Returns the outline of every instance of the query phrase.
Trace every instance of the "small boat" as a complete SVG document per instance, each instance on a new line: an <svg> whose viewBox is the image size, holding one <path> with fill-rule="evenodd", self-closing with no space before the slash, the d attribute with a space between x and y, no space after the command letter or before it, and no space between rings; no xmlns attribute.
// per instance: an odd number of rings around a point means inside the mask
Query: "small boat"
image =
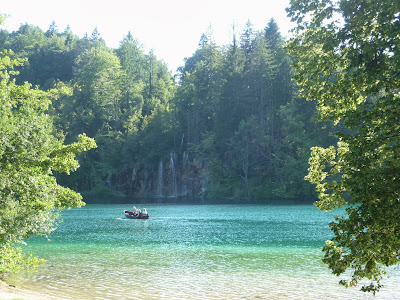
<svg viewBox="0 0 400 300"><path fill-rule="evenodd" d="M124 213L127 218L132 219L148 219L149 217L149 215L147 214L134 214L132 211L124 210Z"/></svg>

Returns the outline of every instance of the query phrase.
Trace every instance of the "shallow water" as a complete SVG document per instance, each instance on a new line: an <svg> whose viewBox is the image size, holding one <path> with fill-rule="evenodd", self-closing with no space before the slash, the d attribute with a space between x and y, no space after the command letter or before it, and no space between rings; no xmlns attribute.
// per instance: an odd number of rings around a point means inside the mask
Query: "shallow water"
<svg viewBox="0 0 400 300"><path fill-rule="evenodd" d="M366 295L355 288L346 289L338 285L338 278L332 275L321 261L324 242L331 234L327 224L331 221L333 214L321 212L311 205L296 206L186 205L161 205L147 204L150 220L133 220L124 218L123 209L130 209L132 205L93 205L62 212L63 221L51 236L51 243L41 238L29 241L27 248L41 258L45 258L48 262L36 272L29 272L17 277L9 278L9 282L33 290L66 296L72 299L328 299L367 299ZM384 281L385 287L374 299L400 299L400 270L395 268L389 272L392 276Z"/></svg>

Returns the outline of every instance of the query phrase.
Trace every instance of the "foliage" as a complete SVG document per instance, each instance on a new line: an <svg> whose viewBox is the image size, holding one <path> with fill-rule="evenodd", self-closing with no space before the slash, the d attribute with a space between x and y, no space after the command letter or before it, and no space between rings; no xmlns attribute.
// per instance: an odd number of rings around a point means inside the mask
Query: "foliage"
<svg viewBox="0 0 400 300"><path fill-rule="evenodd" d="M283 39L274 20L270 20L264 31L255 32L249 21L239 40L234 36L231 44L224 48L217 47L209 36L203 35L198 49L193 56L187 59L185 66L181 70L181 81L177 91L175 100L178 110L178 115L189 144L195 147L206 168L206 175L209 179L208 190L211 196L246 199L291 198L305 198L314 196L309 184L302 181L305 174L309 147L318 140L324 145L329 144L330 140L323 138L321 127L313 117L315 107L296 105L304 100L297 97L296 90L291 80L290 59L283 47ZM298 132L289 127L292 120L301 120L306 123L302 137L296 136ZM295 140L297 149L291 149L286 145Z"/></svg>
<svg viewBox="0 0 400 300"><path fill-rule="evenodd" d="M108 49L96 28L90 36L77 38L68 27L61 33L53 22L45 33L33 25L24 24L15 32L0 31L0 48L14 48L18 57L27 57L26 65L19 67L20 75L16 77L17 83L28 81L38 85L41 90L47 90L57 81L66 81L66 85L74 88L73 95L65 95L53 103L49 112L58 130L64 132L66 142L74 142L77 135L83 132L96 139L99 148L79 156L81 168L71 175L57 174L58 182L86 194L137 196L139 192L153 197L161 160L169 166L170 153L175 152L183 166L183 157L190 157L185 173L180 167L177 173L178 181L198 181L194 195L249 201L254 199L285 198L307 199L315 196L310 183L303 180L306 170L309 148L317 143L324 146L332 144L325 136L325 132L317 122L314 106L304 105L304 99L299 98L291 77L290 58L283 46L284 40L275 21L271 19L263 30L255 31L249 21L243 33L234 36L229 45L219 46L214 41L211 28L201 36L198 48L179 70L179 83L175 82L166 65L151 52L145 53L142 46L129 32L117 49Z"/></svg>
<svg viewBox="0 0 400 300"><path fill-rule="evenodd" d="M311 1L293 0L288 12L293 21L297 22L296 34L289 44L290 51L295 59L296 79L300 85L302 94L309 100L317 99L320 118L342 125L347 130L342 130L337 145L326 148L320 147L313 147L307 179L315 184L320 199L316 204L321 210L330 210L347 205L346 215L338 217L330 225L335 236L324 246L325 256L324 260L336 275L342 274L347 270L352 270L351 278L340 282L346 286L354 286L364 278L370 280L370 284L362 286L362 290L375 292L379 290L384 267L398 264L400 260L400 227L399 166L400 140L399 129L400 101L400 81L398 73L400 66L400 40L398 34L400 30L400 1L392 0L383 2L350 0L334 1L315 0Z"/></svg>
<svg viewBox="0 0 400 300"><path fill-rule="evenodd" d="M84 205L80 195L67 188L60 186L53 175L55 171L69 174L80 166L75 158L77 153L88 150L96 146L95 142L84 134L79 136L79 141L68 145L64 145L62 136L56 135L51 118L47 113L51 100L71 91L63 87L45 92L32 88L30 84L18 85L10 77L18 74L12 68L23 64L22 60L13 58L13 51L5 51L0 54L0 154L0 246L3 261L17 264L25 257L19 254L19 250L9 248L15 243L20 243L34 235L48 235L54 228L54 223L57 217L56 209L67 208ZM7 270L10 266L2 266L2 270Z"/></svg>
<svg viewBox="0 0 400 300"><path fill-rule="evenodd" d="M22 248L13 246L9 243L4 243L0 248L0 276L3 274L15 273L19 271L23 268L31 268L37 266L42 261L34 257L32 253L27 254L23 253Z"/></svg>

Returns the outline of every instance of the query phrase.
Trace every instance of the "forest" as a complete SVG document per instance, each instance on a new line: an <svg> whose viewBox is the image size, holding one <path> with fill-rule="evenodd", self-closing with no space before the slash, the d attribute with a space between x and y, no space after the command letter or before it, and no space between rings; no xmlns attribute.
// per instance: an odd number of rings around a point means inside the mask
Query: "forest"
<svg viewBox="0 0 400 300"><path fill-rule="evenodd" d="M199 38L198 48L173 75L164 62L151 51L147 54L138 40L129 31L116 50L107 47L98 30L81 38L75 35L68 27L61 33L54 21L46 32L33 25L23 24L16 32L0 31L0 51L12 49L14 58L25 58L25 63L15 69L20 73L15 78L17 84L28 82L44 91L61 86L72 88L74 92L54 100L47 113L51 116L57 133L62 135L67 143L75 142L78 135L84 133L95 140L98 148L78 155L80 169L69 175L55 172L57 182L82 194L86 202L100 201L109 202L119 198L173 198L183 202L187 199L217 199L237 203L276 201L315 201L317 195L313 186L305 180L311 146L327 147L338 140L332 133L337 130L331 123L319 121L315 103L299 96L298 88L292 77L291 57L284 47L285 40L272 18L263 30L255 30L249 20L243 32L233 33L230 45L217 45L213 39L211 28Z"/></svg>

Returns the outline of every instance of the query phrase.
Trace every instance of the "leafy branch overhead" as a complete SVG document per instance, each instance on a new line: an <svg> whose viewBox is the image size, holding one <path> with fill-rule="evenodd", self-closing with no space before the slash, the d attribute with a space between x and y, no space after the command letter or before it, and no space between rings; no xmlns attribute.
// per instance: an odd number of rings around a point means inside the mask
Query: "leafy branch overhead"
<svg viewBox="0 0 400 300"><path fill-rule="evenodd" d="M334 274L341 275L347 270L352 270L351 279L340 281L346 286L353 286L363 279L369 279L370 283L363 286L361 290L376 292L381 286L380 282L386 266L397 265L400 260L400 112L400 37L400 2L396 0L380 1L341 0L337 1L314 0L310 1L292 0L287 12L297 26L294 30L294 35L287 46L294 58L295 78L301 88L301 94L309 100L317 100L320 119L329 120L344 127L340 134L337 146L325 149L320 147L313 148L307 180L315 184L320 200L316 204L320 209L328 210L347 205L345 216L338 217L330 225L335 236L326 244L324 262L328 264Z"/></svg>
<svg viewBox="0 0 400 300"><path fill-rule="evenodd" d="M14 53L10 51L5 51L0 54L0 109L1 113L0 118L0 255L1 259L0 274L15 269L18 265L23 264L22 257L32 261L33 257L22 255L19 249L14 247L13 243L22 243L34 235L47 235L54 229L55 221L58 215L54 212L55 208L73 207L85 205L80 194L59 185L53 175L53 171L69 173L76 170L79 166L76 156L80 152L89 150L96 147L94 140L82 134L77 142L65 146L63 138L55 135L55 130L52 119L48 113L51 100L65 93L70 94L69 90L62 87L45 92L31 86L30 84L17 85L11 78L19 74L12 69L24 62L19 59L13 59Z"/></svg>

